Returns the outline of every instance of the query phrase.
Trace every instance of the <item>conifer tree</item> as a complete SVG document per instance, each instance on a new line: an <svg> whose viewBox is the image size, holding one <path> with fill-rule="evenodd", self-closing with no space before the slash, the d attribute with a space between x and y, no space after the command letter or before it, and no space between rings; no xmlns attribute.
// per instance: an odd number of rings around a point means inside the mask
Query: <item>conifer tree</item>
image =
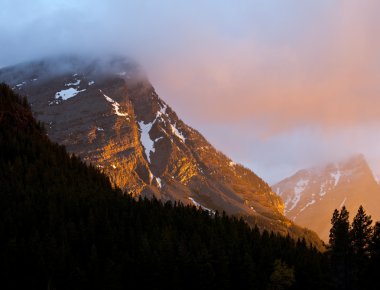
<svg viewBox="0 0 380 290"><path fill-rule="evenodd" d="M336 238L339 222L338 224L339 218L339 212L336 208L333 213L333 215L331 219L331 223L332 227L331 226L329 237L329 241L330 249L332 250L336 248Z"/></svg>
<svg viewBox="0 0 380 290"><path fill-rule="evenodd" d="M371 258L374 260L379 262L379 267L380 265L380 222L376 222L375 226L373 228L373 232L371 246Z"/></svg>
<svg viewBox="0 0 380 290"><path fill-rule="evenodd" d="M365 285L366 289L379 289L378 276L380 272L380 222L376 222L373 228L371 239L370 252L369 250L370 256L369 266L365 268L365 272L363 274L364 277L359 277L365 281Z"/></svg>
<svg viewBox="0 0 380 290"><path fill-rule="evenodd" d="M333 273L332 277L337 287L341 289L347 289L350 283L349 279L350 267L350 254L351 250L350 243L350 232L349 213L345 207L343 206L340 212L337 210L334 211L331 221L332 225L330 232L330 252L331 264Z"/></svg>
<svg viewBox="0 0 380 290"><path fill-rule="evenodd" d="M371 270L375 273L379 273L380 271L380 222L376 222L375 226L373 228L373 233L371 243L371 248L370 252L371 258L371 267L370 265Z"/></svg>
<svg viewBox="0 0 380 290"><path fill-rule="evenodd" d="M350 228L349 219L349 213L343 205L340 213L336 208L331 219L332 227L330 231L329 239L330 247L331 251L335 254L342 255L340 254L348 253L349 249L349 232Z"/></svg>
<svg viewBox="0 0 380 290"><path fill-rule="evenodd" d="M353 256L352 259L352 271L351 276L352 276L355 287L359 289L363 287L363 281L367 279L365 279L369 263L370 249L373 229L371 228L372 221L371 217L366 214L362 206L360 206L356 215L353 220L352 225L350 232L351 243Z"/></svg>
<svg viewBox="0 0 380 290"><path fill-rule="evenodd" d="M353 252L357 258L357 259L361 260L369 258L369 253L372 235L372 221L371 217L366 214L362 206L360 206L357 213L352 222L352 227L350 232L351 236Z"/></svg>

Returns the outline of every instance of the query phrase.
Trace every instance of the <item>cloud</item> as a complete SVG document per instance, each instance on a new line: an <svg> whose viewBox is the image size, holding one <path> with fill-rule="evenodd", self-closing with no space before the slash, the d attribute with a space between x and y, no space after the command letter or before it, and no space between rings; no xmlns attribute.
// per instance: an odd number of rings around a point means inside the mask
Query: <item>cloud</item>
<svg viewBox="0 0 380 290"><path fill-rule="evenodd" d="M373 13L380 5L372 1L362 5L356 1L345 1L343 5L338 5L330 11L313 14L311 18L296 25L308 27L301 30L295 29L296 35L288 35L288 40L282 35L274 41L252 36L248 30L245 35L237 39L216 35L209 31L199 33L197 43L192 44L189 50L183 48L180 56L170 59L158 66L154 76L160 84L167 84L163 90L169 96L185 96L184 100L178 98L173 100L180 107L195 107L201 102L206 104L200 108L200 117L206 120L222 121L227 119L238 120L252 119L267 125L267 129L273 133L294 128L302 124L318 124L328 130L338 127L351 126L360 122L371 122L379 119L380 93L379 77L380 43L377 31L380 24ZM279 33L285 30L279 27Z"/></svg>
<svg viewBox="0 0 380 290"><path fill-rule="evenodd" d="M301 167L345 153L363 152L380 165L378 130L380 122L380 20L376 14L380 7L380 2L376 0L358 1L354 0L336 1L327 0L309 1L288 0L244 1L179 1L161 0L123 1L119 0L101 1L66 1L38 0L34 1L4 0L0 12L0 66L64 52L94 53L115 52L135 57L145 67L152 82L164 99L175 108L183 119L202 131L218 147L233 157L259 171L266 179L275 179ZM226 142L226 130L235 136Z"/></svg>

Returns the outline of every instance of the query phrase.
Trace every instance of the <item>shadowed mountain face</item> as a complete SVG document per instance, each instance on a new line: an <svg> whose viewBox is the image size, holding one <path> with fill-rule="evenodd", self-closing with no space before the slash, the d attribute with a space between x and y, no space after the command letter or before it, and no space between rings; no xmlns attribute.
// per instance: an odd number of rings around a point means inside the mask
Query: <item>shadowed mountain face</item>
<svg viewBox="0 0 380 290"><path fill-rule="evenodd" d="M375 178L363 155L357 155L343 162L327 165L323 167L302 170L278 183L272 186L273 190L282 197L285 203L285 215L296 223L316 231L323 240L328 241L329 231L331 224L330 222L334 209L340 209L343 205L347 208L351 215L351 219L354 217L360 205L363 205L367 213L371 215L374 220L380 220L380 187Z"/></svg>
<svg viewBox="0 0 380 290"><path fill-rule="evenodd" d="M185 204L195 204L211 211L224 211L229 214L248 217L247 220L260 221L264 227L284 233L292 233L296 227L283 216L284 205L282 201L261 178L241 165L237 165L207 142L203 136L180 120L176 114L157 94L138 65L130 60L118 57L98 59L80 58L69 56L28 63L0 70L0 81L6 82L18 92L27 96L35 116L46 124L48 134L51 139L66 146L68 150L80 156L84 161L94 164L107 174L115 185L133 196L156 197L163 200L178 200ZM298 227L296 232L302 232Z"/></svg>

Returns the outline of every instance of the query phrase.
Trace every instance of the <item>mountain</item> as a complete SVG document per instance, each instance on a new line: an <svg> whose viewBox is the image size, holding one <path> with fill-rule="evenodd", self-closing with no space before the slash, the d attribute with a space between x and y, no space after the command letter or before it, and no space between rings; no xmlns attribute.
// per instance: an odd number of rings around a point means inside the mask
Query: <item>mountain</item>
<svg viewBox="0 0 380 290"><path fill-rule="evenodd" d="M164 201L170 200L199 206L212 212L217 210L231 215L244 216L246 220L261 227L297 237L305 237L309 240L318 240L315 235L297 227L283 216L284 205L280 197L273 193L269 185L247 168L235 163L216 149L197 131L184 123L171 108L157 94L139 65L127 58L117 57L89 58L72 56L61 56L22 64L0 70L0 81L6 82L18 92L28 97L35 117L46 124L48 136L54 141L66 146L69 152L75 153L83 160L96 166L108 175L113 184L133 196L154 197Z"/></svg>
<svg viewBox="0 0 380 290"><path fill-rule="evenodd" d="M290 238L249 227L244 221L218 214L212 215L194 206L175 205L146 199L137 200L112 187L108 178L96 168L85 164L74 155L68 154L63 146L50 142L42 125L34 119L27 101L16 94L6 85L0 83L0 271L1 289L110 289L257 289L279 288L282 284L292 285L292 289L326 289L328 272L326 256L314 249L310 249L304 241L295 241ZM281 277L281 281L271 278L273 273ZM281 272L286 271L286 277L281 276Z"/></svg>
<svg viewBox="0 0 380 290"><path fill-rule="evenodd" d="M380 220L380 187L364 156L362 155L356 155L344 161L330 164L316 168L300 170L292 176L287 178L272 186L272 188L278 195L282 197L285 203L285 215L296 223L316 231L323 240L328 241L329 231L331 224L330 222L334 209L339 209L344 205L351 214L351 219L355 215L360 205L363 205L367 213L372 215L373 220Z"/></svg>

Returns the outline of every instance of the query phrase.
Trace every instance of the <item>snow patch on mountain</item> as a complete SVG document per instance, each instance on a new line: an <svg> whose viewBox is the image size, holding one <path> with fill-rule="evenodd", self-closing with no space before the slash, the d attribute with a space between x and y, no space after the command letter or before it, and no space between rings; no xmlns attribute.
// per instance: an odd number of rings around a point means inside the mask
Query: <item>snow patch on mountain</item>
<svg viewBox="0 0 380 290"><path fill-rule="evenodd" d="M70 88L68 89L62 90L56 93L55 95L55 99L59 99L66 100L76 96L78 94L82 92L86 91L86 89L80 90L78 90L74 88Z"/></svg>
<svg viewBox="0 0 380 290"><path fill-rule="evenodd" d="M19 88L27 83L24 81L22 83L16 84L16 87Z"/></svg>
<svg viewBox="0 0 380 290"><path fill-rule="evenodd" d="M178 137L178 138L184 142L185 142L186 139L185 138L182 133L180 133L176 126L176 124L172 125L171 123L170 126L173 134Z"/></svg>
<svg viewBox="0 0 380 290"><path fill-rule="evenodd" d="M307 186L309 182L309 180L305 179L300 179L297 183L294 189L294 194L293 198L289 201L287 201L291 203L291 207L286 211L290 211L294 209L297 205L301 198L301 195ZM287 203L285 206L287 207Z"/></svg>
<svg viewBox="0 0 380 290"><path fill-rule="evenodd" d="M373 173L374 180L375 178L376 183L380 184L380 180L378 175L374 174Z"/></svg>
<svg viewBox="0 0 380 290"><path fill-rule="evenodd" d="M310 206L316 202L316 200L312 199L314 200L312 200L309 202L301 209L300 210L299 212L303 212L306 208Z"/></svg>
<svg viewBox="0 0 380 290"><path fill-rule="evenodd" d="M342 175L342 174L338 168L337 171L334 173L330 173L331 177L333 177L335 182L334 186L338 186L337 185L339 182Z"/></svg>
<svg viewBox="0 0 380 290"><path fill-rule="evenodd" d="M149 133L152 127L153 123L153 122L145 124L144 121L139 121L138 124L140 128L140 141L145 150L145 153L147 157L148 162L150 163L150 154L151 152L155 152L154 143L154 142L150 137Z"/></svg>
<svg viewBox="0 0 380 290"><path fill-rule="evenodd" d="M60 103L60 99L54 99L56 100L49 101L48 104L49 106L53 105L56 105Z"/></svg>
<svg viewBox="0 0 380 290"><path fill-rule="evenodd" d="M344 206L347 199L347 198L346 196L340 205L339 208L342 208Z"/></svg>
<svg viewBox="0 0 380 290"><path fill-rule="evenodd" d="M208 211L210 213L215 214L215 211L208 208L204 206L198 202L193 199L195 198L189 197L188 198L195 206L199 207L204 210Z"/></svg>
<svg viewBox="0 0 380 290"><path fill-rule="evenodd" d="M306 179L302 179L298 181L294 190L294 191L296 195L300 195L305 189L309 182L310 181Z"/></svg>
<svg viewBox="0 0 380 290"><path fill-rule="evenodd" d="M326 195L326 183L321 183L320 188L319 196L322 197L325 195Z"/></svg>
<svg viewBox="0 0 380 290"><path fill-rule="evenodd" d="M73 82L65 84L65 86L76 86L80 85L81 81L81 80L78 79L74 82Z"/></svg>
<svg viewBox="0 0 380 290"><path fill-rule="evenodd" d="M156 176L156 181L158 185L158 188L162 188L162 182L161 178L157 177Z"/></svg>
<svg viewBox="0 0 380 290"><path fill-rule="evenodd" d="M167 115L166 110L167 109L167 105L165 104L161 105L160 104L160 109L161 110L157 111L156 115L156 119L163 116L164 115L168 116Z"/></svg>
<svg viewBox="0 0 380 290"><path fill-rule="evenodd" d="M125 119L129 120L128 116L130 115L128 113L124 113L120 112L120 104L105 94L100 90L99 90L108 102L111 103L114 109L116 115L123 117L128 117Z"/></svg>
<svg viewBox="0 0 380 290"><path fill-rule="evenodd" d="M152 182L155 177L149 169L149 183L153 183Z"/></svg>

